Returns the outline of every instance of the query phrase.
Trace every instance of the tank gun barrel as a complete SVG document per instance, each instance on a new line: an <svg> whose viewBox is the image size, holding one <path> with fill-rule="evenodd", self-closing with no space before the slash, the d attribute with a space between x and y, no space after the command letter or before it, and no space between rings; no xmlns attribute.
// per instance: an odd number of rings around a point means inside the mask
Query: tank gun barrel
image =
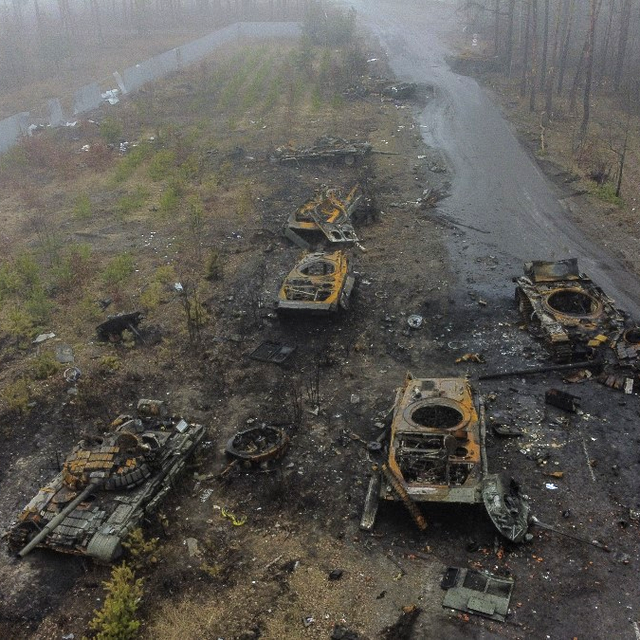
<svg viewBox="0 0 640 640"><path fill-rule="evenodd" d="M86 497L100 486L103 482L95 482L90 484L73 500L40 531L23 549L19 551L18 556L23 557L29 553L71 513Z"/></svg>

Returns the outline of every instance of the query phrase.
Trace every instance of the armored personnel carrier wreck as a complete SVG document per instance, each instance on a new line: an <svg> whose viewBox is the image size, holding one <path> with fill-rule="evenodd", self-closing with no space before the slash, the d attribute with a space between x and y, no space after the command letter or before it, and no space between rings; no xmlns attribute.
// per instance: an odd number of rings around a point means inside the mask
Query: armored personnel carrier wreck
<svg viewBox="0 0 640 640"><path fill-rule="evenodd" d="M305 253L283 282L278 296L277 311L281 314L299 313L313 315L329 315L337 312L340 308L347 309L350 296L356 280L350 273L346 254L342 251L336 251L331 253L319 252Z"/></svg>
<svg viewBox="0 0 640 640"><path fill-rule="evenodd" d="M9 549L23 557L37 546L68 553L89 556L103 562L111 562L122 553L121 543L149 512L153 512L172 487L187 460L204 436L204 427L175 417L166 417L164 404L159 401L141 400L138 404L138 417L122 414L112 423L110 431L101 437L81 441L65 460L60 473L37 493L6 532Z"/></svg>
<svg viewBox="0 0 640 640"><path fill-rule="evenodd" d="M521 494L516 482L499 474L488 473L485 444L484 406L480 403L478 409L468 382L462 378L413 378L409 373L403 386L397 392L391 419L389 444L385 462L373 468L360 527L364 530L372 530L380 501L402 501L421 531L428 527L419 503L483 504L493 523L502 535L515 542L523 541L527 535L529 507L526 497Z"/></svg>

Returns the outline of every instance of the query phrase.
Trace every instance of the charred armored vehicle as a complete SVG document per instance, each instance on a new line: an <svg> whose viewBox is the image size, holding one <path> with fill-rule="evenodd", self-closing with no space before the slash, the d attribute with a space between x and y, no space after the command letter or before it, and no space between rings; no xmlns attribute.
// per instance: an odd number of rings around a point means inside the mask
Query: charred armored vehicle
<svg viewBox="0 0 640 640"><path fill-rule="evenodd" d="M350 218L359 205L363 197L362 191L359 185L355 185L344 198L337 189L325 189L318 192L294 211L290 216L284 231L286 237L303 248L308 249L316 237L320 234L331 244L353 244L359 241Z"/></svg>
<svg viewBox="0 0 640 640"><path fill-rule="evenodd" d="M319 252L305 254L285 279L280 290L277 305L277 310L280 314L297 312L312 315L327 315L337 312L340 308L347 309L350 296L356 280L350 273L346 254L342 251L336 251L331 253Z"/></svg>
<svg viewBox="0 0 640 640"><path fill-rule="evenodd" d="M172 487L187 460L204 436L204 427L178 418L166 417L163 402L146 400L139 403L138 416L121 415L112 423L110 432L99 438L81 441L65 460L60 473L38 492L6 532L9 548L23 557L37 546L68 553L89 556L103 562L111 562L122 553L121 543L149 512L153 512Z"/></svg>
<svg viewBox="0 0 640 640"><path fill-rule="evenodd" d="M296 148L289 146L278 147L273 157L282 163L297 163L301 161L340 161L347 165L352 165L360 158L371 152L372 148L370 143L357 140L347 140L342 138L330 136L323 136L315 140L313 146Z"/></svg>
<svg viewBox="0 0 640 640"><path fill-rule="evenodd" d="M497 474L489 474L485 448L484 409L482 405L476 408L471 388L464 378L413 378L409 373L403 386L397 392L391 418L389 446L385 461L374 468L370 482L360 527L364 530L372 530L380 501L402 501L421 530L426 529L427 523L418 504L431 502L469 504L484 504L491 519L502 535L515 542L521 542L527 534L529 508L527 498L521 494L515 482Z"/></svg>
<svg viewBox="0 0 640 640"><path fill-rule="evenodd" d="M605 292L585 275L579 272L577 259L573 258L555 262L535 261L524 264L524 276L516 279L516 301L523 319L533 336L542 338L556 360L562 362L592 358L599 351L603 351L625 331L625 314L617 308Z"/></svg>

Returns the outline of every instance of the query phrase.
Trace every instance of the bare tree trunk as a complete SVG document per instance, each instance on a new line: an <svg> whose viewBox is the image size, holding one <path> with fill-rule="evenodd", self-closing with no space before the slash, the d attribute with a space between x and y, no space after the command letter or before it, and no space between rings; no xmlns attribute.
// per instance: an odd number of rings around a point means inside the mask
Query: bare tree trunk
<svg viewBox="0 0 640 640"><path fill-rule="evenodd" d="M535 111L537 85L538 45L537 28L538 14L537 16L538 0L531 0L532 6L532 49L531 72L530 80L531 84L530 91L530 96L529 111Z"/></svg>
<svg viewBox="0 0 640 640"><path fill-rule="evenodd" d="M575 73L574 78L570 92L569 109L571 112L575 111L576 105L578 87L579 87L584 65L585 56L589 45L589 32L588 32L583 45L577 67Z"/></svg>
<svg viewBox="0 0 640 640"><path fill-rule="evenodd" d="M614 13L616 8L616 0L609 0L609 17L602 42L602 46L598 70L598 78L596 82L599 87L601 86L605 77L607 76L609 52L609 45L611 34Z"/></svg>
<svg viewBox="0 0 640 640"><path fill-rule="evenodd" d="M523 99L526 96L528 75L529 71L529 48L530 32L531 10L531 4L529 0L526 5L527 9L525 23L525 37L523 55L523 64L521 82L520 95Z"/></svg>
<svg viewBox="0 0 640 640"><path fill-rule="evenodd" d="M500 10L500 0L495 0L495 12L494 35L494 47L495 57L499 56L500 24L499 20Z"/></svg>
<svg viewBox="0 0 640 640"><path fill-rule="evenodd" d="M544 0L544 13L543 36L543 43L542 58L540 68L540 90L544 91L545 87L547 72L548 41L550 5L550 0Z"/></svg>
<svg viewBox="0 0 640 640"><path fill-rule="evenodd" d="M557 8L555 29L552 54L551 62L546 79L545 111L547 120L551 119L553 115L553 90L560 39L560 28L562 16L566 7L567 0L560 0Z"/></svg>
<svg viewBox="0 0 640 640"><path fill-rule="evenodd" d="M505 64L508 77L511 77L513 52L513 34L514 20L515 0L509 0L508 15L507 37L505 57Z"/></svg>
<svg viewBox="0 0 640 640"><path fill-rule="evenodd" d="M629 31L629 25L631 17L632 0L623 0L620 22L620 33L618 42L618 46L614 71L613 85L615 92L620 89L622 74L625 62Z"/></svg>
<svg viewBox="0 0 640 640"><path fill-rule="evenodd" d="M568 54L571 35L574 10L575 4L575 0L569 0L565 25L564 30L564 35L560 59L558 81L557 94L561 96Z"/></svg>
<svg viewBox="0 0 640 640"><path fill-rule="evenodd" d="M583 117L580 128L580 142L583 143L586 139L590 117L590 105L593 69L593 64L597 18L602 0L591 0L590 19L590 24L587 41L588 44L586 54L586 71L585 86L583 98Z"/></svg>

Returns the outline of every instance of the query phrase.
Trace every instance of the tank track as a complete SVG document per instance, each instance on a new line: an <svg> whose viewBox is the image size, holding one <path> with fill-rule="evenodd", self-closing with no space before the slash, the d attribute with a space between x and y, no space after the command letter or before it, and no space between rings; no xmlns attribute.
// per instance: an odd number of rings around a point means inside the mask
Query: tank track
<svg viewBox="0 0 640 640"><path fill-rule="evenodd" d="M418 527L421 531L425 531L427 527L427 523L417 505L412 501L405 488L402 482L388 466L387 464L383 464L381 469L386 479L389 483L395 493L403 503Z"/></svg>

